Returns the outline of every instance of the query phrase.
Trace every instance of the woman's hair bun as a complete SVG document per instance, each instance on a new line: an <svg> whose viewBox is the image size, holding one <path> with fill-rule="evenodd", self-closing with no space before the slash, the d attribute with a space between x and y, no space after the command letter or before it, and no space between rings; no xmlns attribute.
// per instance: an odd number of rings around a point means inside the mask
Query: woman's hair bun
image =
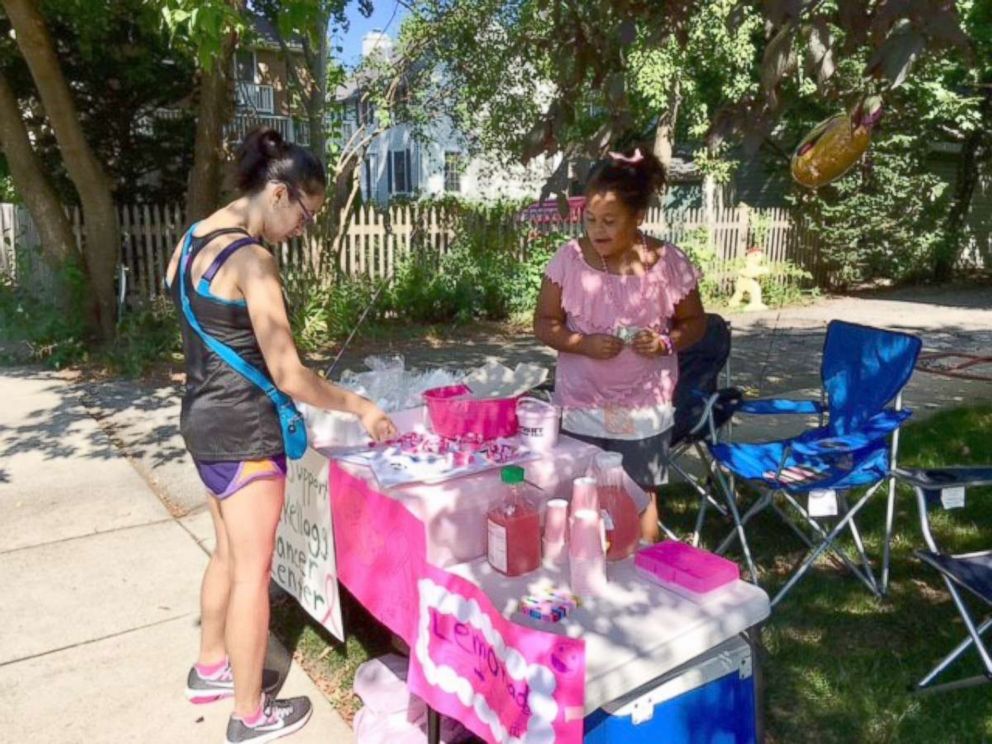
<svg viewBox="0 0 992 744"><path fill-rule="evenodd" d="M281 157L284 153L285 147L285 143L282 136L277 130L266 127L259 127L250 134L249 137L257 133L256 140L256 146L264 157L269 160Z"/></svg>
<svg viewBox="0 0 992 744"><path fill-rule="evenodd" d="M235 183L240 193L251 194L262 190L270 180L283 183L295 192L302 191L309 194L323 193L326 186L326 178L322 163L309 151L296 144L286 142L278 131L269 127L258 127L249 132L237 150L234 174Z"/></svg>
<svg viewBox="0 0 992 744"><path fill-rule="evenodd" d="M666 185L666 169L649 147L637 147L627 151L608 153L607 158L599 162L590 173L586 186L586 195L610 191L615 193L627 207L636 212L646 210L653 196Z"/></svg>

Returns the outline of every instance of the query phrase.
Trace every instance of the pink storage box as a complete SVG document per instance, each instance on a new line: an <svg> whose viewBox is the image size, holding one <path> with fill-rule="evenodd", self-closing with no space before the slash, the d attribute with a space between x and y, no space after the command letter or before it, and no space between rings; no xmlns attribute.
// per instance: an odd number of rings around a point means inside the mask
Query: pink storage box
<svg viewBox="0 0 992 744"><path fill-rule="evenodd" d="M473 399L470 390L466 385L461 384L427 390L423 394L431 424L435 433L448 438L456 438L471 434L477 435L486 440L516 435L518 428L516 409L518 398Z"/></svg>
<svg viewBox="0 0 992 744"><path fill-rule="evenodd" d="M635 568L649 579L674 592L690 599L700 599L710 592L740 579L739 567L733 562L709 552L678 541L667 540L637 552L635 556Z"/></svg>

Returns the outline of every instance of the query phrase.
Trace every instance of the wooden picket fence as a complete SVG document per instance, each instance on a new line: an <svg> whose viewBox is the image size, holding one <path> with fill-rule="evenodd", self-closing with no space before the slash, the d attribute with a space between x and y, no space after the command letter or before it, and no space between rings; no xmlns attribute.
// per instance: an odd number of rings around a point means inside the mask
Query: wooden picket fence
<svg viewBox="0 0 992 744"><path fill-rule="evenodd" d="M553 230L573 235L581 234L581 223L573 221L526 225L524 230L514 217L497 220L474 214L461 215L433 206L403 205L382 211L369 207L359 208L351 219L337 256L328 256L329 242L312 233L274 247L274 253L281 266L291 269L316 269L331 257L341 274L379 279L392 276L405 256L415 248L441 257L453 247L460 229L469 226L476 240L495 247L511 247L523 255L534 230ZM691 209L668 213L656 207L650 210L643 226L645 233L680 244L699 228L706 228L710 248L715 252L718 264L728 267L720 277L724 285L732 279L731 266L757 238L755 224L763 225L762 245L768 261L790 261L811 271L816 282L823 279L815 244L786 208L755 210L744 205L718 210ZM122 234L121 261L127 273L129 302L148 300L164 293L164 279L169 259L187 224L180 206L141 204L120 207L119 214ZM23 208L0 204L0 272L13 273L17 250L37 253L37 234ZM78 244L83 242L83 228L80 210L72 207L69 213Z"/></svg>

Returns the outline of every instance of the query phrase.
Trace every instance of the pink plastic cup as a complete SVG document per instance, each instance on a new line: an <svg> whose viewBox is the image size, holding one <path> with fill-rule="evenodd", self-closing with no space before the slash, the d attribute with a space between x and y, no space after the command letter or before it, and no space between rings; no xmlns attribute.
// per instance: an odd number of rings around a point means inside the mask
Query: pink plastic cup
<svg viewBox="0 0 992 744"><path fill-rule="evenodd" d="M589 559L604 555L602 537L601 517L599 513L589 510L579 510L573 514L571 522L570 548L569 553L571 558Z"/></svg>
<svg viewBox="0 0 992 744"><path fill-rule="evenodd" d="M599 513L599 504L597 482L595 478L585 476L577 478L573 481L573 489L570 509L572 515L581 510L589 510Z"/></svg>
<svg viewBox="0 0 992 744"><path fill-rule="evenodd" d="M568 502L563 499L552 499L547 502L545 520L544 539L553 542L566 542L567 538Z"/></svg>
<svg viewBox="0 0 992 744"><path fill-rule="evenodd" d="M553 499L547 502L544 532L542 543L543 564L549 568L557 567L562 563L567 553L568 511L568 502L562 499Z"/></svg>
<svg viewBox="0 0 992 744"><path fill-rule="evenodd" d="M606 587L606 576L605 553L602 540L603 527L601 518L598 512L586 509L573 512L571 523L571 533L569 547L570 579L572 592L580 596L599 596Z"/></svg>

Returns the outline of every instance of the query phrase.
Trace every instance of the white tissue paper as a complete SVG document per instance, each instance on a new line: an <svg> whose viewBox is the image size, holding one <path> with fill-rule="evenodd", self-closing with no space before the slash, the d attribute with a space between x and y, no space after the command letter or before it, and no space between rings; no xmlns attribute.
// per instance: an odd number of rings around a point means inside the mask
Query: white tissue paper
<svg viewBox="0 0 992 744"><path fill-rule="evenodd" d="M357 741L363 744L426 744L427 712L426 704L419 698L408 691L407 684L408 659L392 654L368 661L359 666L354 681L353 691L362 699L364 706L356 715L353 725ZM442 719L441 740L444 744L459 744L471 740L471 734L463 726L453 719L446 717Z"/></svg>
<svg viewBox="0 0 992 744"><path fill-rule="evenodd" d="M470 389L474 397L479 399L516 397L540 385L547 379L548 370L538 365L520 362L513 370L497 362L490 362L468 374L463 381Z"/></svg>

